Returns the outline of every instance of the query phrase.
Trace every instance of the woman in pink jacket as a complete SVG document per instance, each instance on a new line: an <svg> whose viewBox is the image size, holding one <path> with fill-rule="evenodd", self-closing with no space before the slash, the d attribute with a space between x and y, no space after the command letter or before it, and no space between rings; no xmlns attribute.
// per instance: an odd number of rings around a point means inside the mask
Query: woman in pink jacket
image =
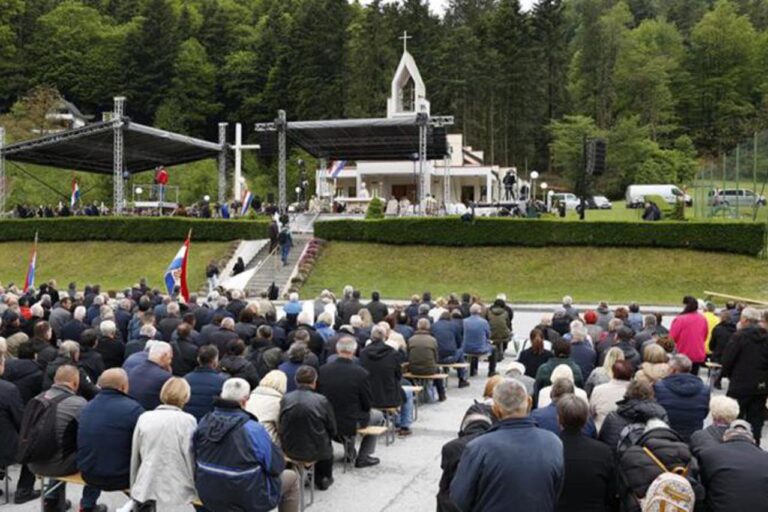
<svg viewBox="0 0 768 512"><path fill-rule="evenodd" d="M689 357L693 363L692 374L697 375L701 365L705 360L706 356L705 351L705 343L708 332L708 324L706 318L698 312L698 302L694 297L686 296L683 300L684 308L683 312L673 320L669 335L676 343L678 352Z"/></svg>

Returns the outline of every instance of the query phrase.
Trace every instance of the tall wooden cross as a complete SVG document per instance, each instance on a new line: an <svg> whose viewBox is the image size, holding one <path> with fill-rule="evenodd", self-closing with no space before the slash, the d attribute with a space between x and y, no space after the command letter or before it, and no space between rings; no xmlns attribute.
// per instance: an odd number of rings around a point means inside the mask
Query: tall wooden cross
<svg viewBox="0 0 768 512"><path fill-rule="evenodd" d="M407 31L404 31L402 37L401 35L398 39L404 40L403 41L403 51L406 52L407 50L407 40L413 38L413 36L408 36Z"/></svg>

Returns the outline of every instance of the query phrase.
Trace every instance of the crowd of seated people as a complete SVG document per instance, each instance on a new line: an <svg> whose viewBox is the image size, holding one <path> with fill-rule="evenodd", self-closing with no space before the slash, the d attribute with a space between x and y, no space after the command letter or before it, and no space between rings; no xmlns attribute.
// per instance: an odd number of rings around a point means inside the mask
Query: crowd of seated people
<svg viewBox="0 0 768 512"><path fill-rule="evenodd" d="M654 314L641 315L637 305L611 310L578 312L566 296L562 306L532 331L517 361L502 378L489 379L482 402L470 406L461 422L459 437L442 447L443 474L437 498L439 511L503 511L515 502L515 510L571 512L638 512L667 510L721 512L764 509L768 500L768 454L759 447L768 396L768 333L765 316L751 306L729 304L717 315L713 306L685 296L681 313L675 316L668 332ZM729 379L726 396L710 392L721 379ZM711 368L710 387L698 374L707 359Z"/></svg>
<svg viewBox="0 0 768 512"><path fill-rule="evenodd" d="M39 497L34 474L54 480L80 471L85 482L80 510L106 510L98 501L101 492L129 489L136 510L160 510L173 503L200 503L211 510L234 510L255 503L264 510L295 511L299 505L297 466L315 464L315 487L323 491L333 486L334 443L358 469L377 465L376 436L356 436L361 427L385 424L384 411L397 410L392 419L398 436L411 436L414 395L406 374L426 376L441 372L441 367L474 356L469 370L459 369L460 387L469 386L468 376L478 374L481 355L488 359L488 378L483 401L473 405L462 422L460 438L445 446L438 507L442 510L505 510L513 499L521 510L641 511L657 478L676 471L685 477L674 482L690 492L698 506L718 512L737 502L744 510L758 510L768 495L768 463L759 447L767 395L768 337L761 314L753 308L733 305L717 316L688 296L668 332L655 315L642 315L637 307L579 312L568 297L561 308L541 320L502 377L496 366L512 350L513 312L502 295L489 304L469 295L433 299L429 293L412 297L409 304L389 307L375 291L364 305L360 291L346 286L339 300L327 289L315 300L301 301L296 293L281 307L264 297L248 302L238 290L185 300L150 289L144 280L119 293L103 293L97 285L59 291L54 281L23 294L14 286L0 289L0 434L11 441L0 448L0 467L22 463L14 499L19 504ZM714 395L697 374L706 357L720 365L729 398ZM44 404L53 404L54 428L30 434L27 419ZM65 484L45 495L46 510L66 510ZM438 402L448 398L441 379L435 379L433 394ZM752 460L751 468L727 464L739 458ZM713 423L705 428L705 419L711 412Z"/></svg>

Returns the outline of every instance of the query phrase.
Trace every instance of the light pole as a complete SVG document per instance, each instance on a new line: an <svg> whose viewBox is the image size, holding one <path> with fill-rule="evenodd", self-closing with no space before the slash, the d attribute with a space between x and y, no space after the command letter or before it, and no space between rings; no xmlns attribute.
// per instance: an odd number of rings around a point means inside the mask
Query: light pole
<svg viewBox="0 0 768 512"><path fill-rule="evenodd" d="M536 181L539 177L539 173L536 171L532 171L530 174L531 182L532 180L531 187L531 192L530 197L532 201L535 201L536 195Z"/></svg>
<svg viewBox="0 0 768 512"><path fill-rule="evenodd" d="M546 192L548 188L548 184L545 182L541 182L540 187L542 191L542 203L543 201L546 205Z"/></svg>

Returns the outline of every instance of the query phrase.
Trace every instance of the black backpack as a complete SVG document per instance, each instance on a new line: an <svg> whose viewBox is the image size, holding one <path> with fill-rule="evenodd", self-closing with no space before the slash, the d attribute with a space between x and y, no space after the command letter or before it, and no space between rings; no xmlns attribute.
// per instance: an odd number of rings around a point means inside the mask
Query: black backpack
<svg viewBox="0 0 768 512"><path fill-rule="evenodd" d="M278 241L281 245L286 243L288 240L288 233L285 231L281 231L278 236Z"/></svg>
<svg viewBox="0 0 768 512"><path fill-rule="evenodd" d="M62 393L52 399L46 398L45 394L39 395L31 400L25 408L21 424L17 454L17 462L24 464L49 461L57 452L60 448L56 433L57 408L59 404L71 395L67 393Z"/></svg>

